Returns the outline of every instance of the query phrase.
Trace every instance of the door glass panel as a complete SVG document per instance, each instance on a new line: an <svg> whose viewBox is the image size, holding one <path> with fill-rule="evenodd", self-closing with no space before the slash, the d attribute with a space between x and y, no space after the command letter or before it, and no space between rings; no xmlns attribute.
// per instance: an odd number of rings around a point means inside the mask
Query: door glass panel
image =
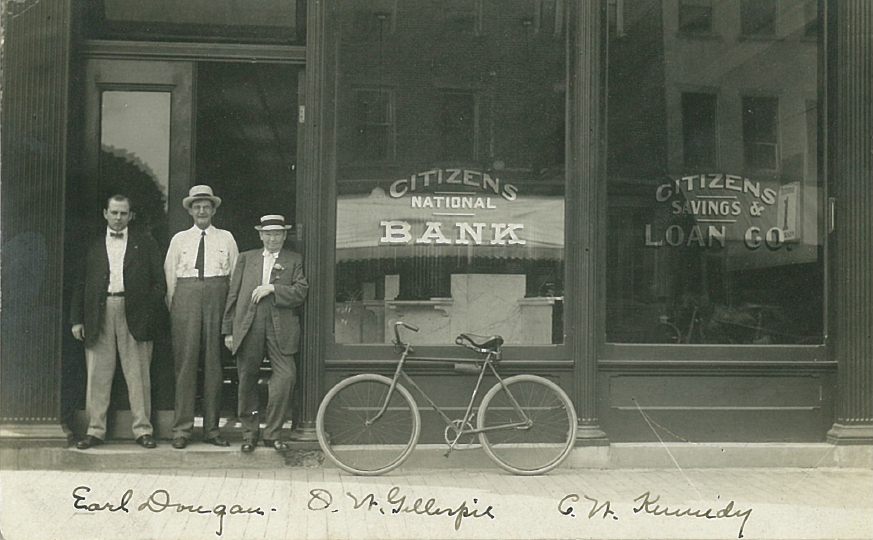
<svg viewBox="0 0 873 540"><path fill-rule="evenodd" d="M346 0L338 3L339 31L337 106L337 183L335 340L339 343L390 343L392 323L399 319L420 327L416 343L450 344L459 333L500 334L513 345L549 345L563 342L564 217L564 144L566 85L565 2L520 0L364 2Z"/></svg>
<svg viewBox="0 0 873 540"><path fill-rule="evenodd" d="M729 0L719 2L635 0L617 3L623 28L609 36L607 291L607 342L621 343L783 345L823 343L824 249L819 92L820 43L814 3L807 0L781 0L777 2Z"/></svg>
<svg viewBox="0 0 873 540"><path fill-rule="evenodd" d="M116 193L121 193L130 197L136 215L133 223L148 229L156 240L163 243L167 237L167 198L169 186L171 93L167 92L115 91L104 91L102 95L100 145L100 187L102 200Z"/></svg>

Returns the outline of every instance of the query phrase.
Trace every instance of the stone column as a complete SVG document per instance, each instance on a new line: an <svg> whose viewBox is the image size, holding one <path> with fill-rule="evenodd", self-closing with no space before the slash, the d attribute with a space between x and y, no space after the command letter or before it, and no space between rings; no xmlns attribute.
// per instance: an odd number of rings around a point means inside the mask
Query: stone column
<svg viewBox="0 0 873 540"><path fill-rule="evenodd" d="M567 29L569 33L567 137L566 167L567 173L566 250L567 280L565 293L569 299L566 321L567 340L574 360L575 401L579 423L577 445L608 445L606 435L599 426L596 410L597 348L602 322L597 309L604 302L603 279L603 244L605 193L605 146L603 46L601 33L602 19L601 2L570 2Z"/></svg>
<svg viewBox="0 0 873 540"><path fill-rule="evenodd" d="M873 216L870 211L873 207L873 3L866 0L845 0L838 3L827 3L829 20L828 91L829 168L834 202L831 241L831 292L830 312L832 352L838 364L838 386L835 423L827 436L829 442L836 444L873 444Z"/></svg>
<svg viewBox="0 0 873 540"><path fill-rule="evenodd" d="M298 178L302 184L298 190L298 237L304 256L304 270L310 285L309 293L304 312L301 352L298 356L298 380L296 390L302 392L302 401L293 438L300 441L316 441L315 421L323 390L326 340L332 336L333 314L333 300L328 294L333 275L328 249L333 249L334 241L325 242L333 234L335 221L334 214L328 206L335 202L329 139L332 135L331 125L332 85L326 82L329 76L331 39L329 35L331 8L321 0L309 0L307 6L306 62L302 121L303 125L303 157Z"/></svg>

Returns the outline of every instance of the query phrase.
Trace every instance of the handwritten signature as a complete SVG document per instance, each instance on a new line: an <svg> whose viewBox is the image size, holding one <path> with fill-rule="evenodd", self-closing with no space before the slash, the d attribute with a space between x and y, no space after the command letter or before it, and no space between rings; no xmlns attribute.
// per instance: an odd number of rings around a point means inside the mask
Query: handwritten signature
<svg viewBox="0 0 873 540"><path fill-rule="evenodd" d="M368 493L364 495L357 495L346 491L345 496L350 500L352 510L377 511L383 515L389 515L410 514L424 516L443 516L454 517L454 529L458 531L464 518L486 518L495 519L493 506L489 505L483 510L474 506L479 504L478 498L472 498L472 503L468 504L467 500L462 501L458 504L445 505L433 497L426 499L421 497L413 498L402 493L400 487L394 486L389 489L383 501L374 493ZM307 506L309 510L321 511L331 509L332 513L338 511L332 493L325 489L320 488L310 490L310 499Z"/></svg>
<svg viewBox="0 0 873 540"><path fill-rule="evenodd" d="M398 486L392 486L384 495L377 492L355 493L347 491L337 500L328 489L318 488L309 490L308 510L338 512L343 507L355 512L375 512L389 517L398 515L453 518L454 531L458 531L465 519L496 519L495 507L474 497L448 503L433 497L423 497L405 492ZM215 535L221 537L224 532L225 517L233 515L250 515L265 516L267 512L259 506L248 506L240 503L208 505L184 503L174 499L167 489L155 489L139 504L133 507L134 489L126 489L117 501L95 502L89 486L81 485L72 490L73 507L80 511L130 514L134 510L140 512L210 515L219 518ZM737 537L742 540L745 527L752 513L752 508L740 509L733 499L719 508L669 504L662 501L661 495L646 491L632 500L630 510L635 514L658 518L719 520L726 519L741 519ZM625 506L579 493L571 493L563 497L556 507L560 515L575 519L577 511L574 505L586 510L588 519L600 518L617 522ZM578 512L585 516L586 512Z"/></svg>
<svg viewBox="0 0 873 540"><path fill-rule="evenodd" d="M632 500L638 504L632 507L633 513L659 517L715 519L742 518L738 533L738 538L743 538L743 531L753 509L735 510L735 501L730 501L720 510L715 510L711 507L706 509L692 507L683 505L671 507L660 503L661 495L652 496L651 492L647 491ZM575 510L572 505L580 502L583 496L591 506L587 516L590 520L599 514L603 520L609 517L617 521L619 517L613 509L609 500L602 502L597 499L584 494L580 497L577 493L567 495L561 499L558 505L558 512L564 516L575 517Z"/></svg>
<svg viewBox="0 0 873 540"><path fill-rule="evenodd" d="M155 513L160 513L164 511L179 513L186 513L205 515L215 515L219 518L218 528L215 532L216 536L222 536L224 529L224 517L230 515L251 514L263 516L267 513L259 507L245 507L240 504L218 504L211 507L205 507L199 504L185 504L173 501L169 492L163 489L156 489L143 502L136 507L137 512L148 511ZM123 512L129 514L131 510L128 506L134 495L133 489L127 489L123 494L117 504L110 502L104 502L100 503L87 501L87 494L91 492L91 488L87 486L77 486L72 492L74 509L92 512ZM276 512L275 508L270 510Z"/></svg>

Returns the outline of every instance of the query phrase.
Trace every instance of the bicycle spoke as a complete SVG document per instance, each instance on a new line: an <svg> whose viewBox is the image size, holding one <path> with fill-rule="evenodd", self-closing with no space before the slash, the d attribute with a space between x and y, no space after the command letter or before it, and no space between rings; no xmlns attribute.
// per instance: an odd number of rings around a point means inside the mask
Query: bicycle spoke
<svg viewBox="0 0 873 540"><path fill-rule="evenodd" d="M390 379L376 375L360 375L341 382L329 392L320 408L316 424L320 442L326 455L340 467L357 474L378 474L388 471L400 464L412 450L419 434L419 421L415 404L408 392L398 385L385 406L391 384Z"/></svg>
<svg viewBox="0 0 873 540"><path fill-rule="evenodd" d="M490 456L508 470L522 474L534 474L549 470L560 463L570 451L575 435L575 414L567 397L558 387L539 377L524 375L505 380L506 387L496 385L483 400L480 412L480 427L495 429L482 434L481 440ZM524 422L530 420L530 426L512 427L513 424Z"/></svg>

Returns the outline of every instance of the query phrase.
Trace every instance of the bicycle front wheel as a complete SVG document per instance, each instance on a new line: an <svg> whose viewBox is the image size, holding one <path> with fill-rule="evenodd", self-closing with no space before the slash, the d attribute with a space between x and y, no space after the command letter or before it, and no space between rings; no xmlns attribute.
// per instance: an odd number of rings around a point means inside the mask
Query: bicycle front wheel
<svg viewBox="0 0 873 540"><path fill-rule="evenodd" d="M496 383L483 398L478 414L478 428L486 431L479 434L481 444L486 453L502 468L515 474L524 475L544 474L558 466L567 458L574 444L577 430L577 418L571 400L558 385L542 377L531 375L518 375Z"/></svg>
<svg viewBox="0 0 873 540"><path fill-rule="evenodd" d="M348 378L335 385L326 395L319 408L316 421L316 432L321 447L327 457L344 471L359 475L377 475L386 473L400 466L412 452L420 435L420 416L414 397L398 383L388 399L392 379L374 374L363 374ZM384 413L377 417L387 399L388 403Z"/></svg>

